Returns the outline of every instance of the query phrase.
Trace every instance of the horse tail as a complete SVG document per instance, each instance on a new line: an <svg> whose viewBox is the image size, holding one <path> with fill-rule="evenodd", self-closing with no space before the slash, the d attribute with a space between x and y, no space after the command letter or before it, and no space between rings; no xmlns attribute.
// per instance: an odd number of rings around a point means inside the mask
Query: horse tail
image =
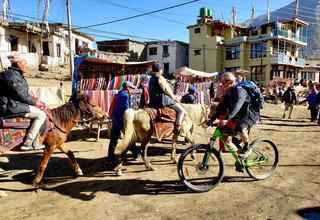
<svg viewBox="0 0 320 220"><path fill-rule="evenodd" d="M136 135L136 133L134 129L134 125L133 120L134 122L135 113L134 109L129 108L129 109L126 110L124 116L124 138L120 141L116 148L116 151L120 154L125 151L137 140Z"/></svg>

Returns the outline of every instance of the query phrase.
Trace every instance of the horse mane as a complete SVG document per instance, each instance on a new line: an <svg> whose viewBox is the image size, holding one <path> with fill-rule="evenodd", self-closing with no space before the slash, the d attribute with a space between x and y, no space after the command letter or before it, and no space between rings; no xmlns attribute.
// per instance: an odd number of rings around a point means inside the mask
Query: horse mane
<svg viewBox="0 0 320 220"><path fill-rule="evenodd" d="M206 106L202 104L185 104L181 103L182 107L183 107L194 124L198 124L202 122L201 120L204 120L202 119L203 115L203 111L206 111Z"/></svg>
<svg viewBox="0 0 320 220"><path fill-rule="evenodd" d="M75 103L69 102L59 107L55 108L51 110L52 114L53 117L55 121L64 126L66 126L69 121L76 117L79 111L74 104Z"/></svg>

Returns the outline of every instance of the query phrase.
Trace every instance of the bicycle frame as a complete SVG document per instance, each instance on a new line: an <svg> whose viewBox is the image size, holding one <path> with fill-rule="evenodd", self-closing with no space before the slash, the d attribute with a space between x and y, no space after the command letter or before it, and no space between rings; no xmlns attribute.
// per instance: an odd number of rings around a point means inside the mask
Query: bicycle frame
<svg viewBox="0 0 320 220"><path fill-rule="evenodd" d="M231 148L227 141L224 137L224 133L225 134L229 136L234 136L234 135L222 132L220 128L218 127L217 127L210 141L210 147L214 148L213 147L213 145L217 138L218 138L222 141L224 145L229 151L233 156L237 163L242 167L246 166L249 167L255 165L263 164L264 163L268 161L268 157L258 152L257 153L261 156L257 156L257 157L250 160L240 158L236 152ZM205 165L207 161L203 161L204 163ZM204 157L204 160L208 160L210 158L205 159ZM256 150L254 149L253 149L254 151Z"/></svg>

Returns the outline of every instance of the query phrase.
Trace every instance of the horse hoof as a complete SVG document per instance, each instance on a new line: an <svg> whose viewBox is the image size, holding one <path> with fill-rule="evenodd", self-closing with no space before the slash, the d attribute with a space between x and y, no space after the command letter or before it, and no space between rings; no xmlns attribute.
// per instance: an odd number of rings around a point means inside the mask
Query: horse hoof
<svg viewBox="0 0 320 220"><path fill-rule="evenodd" d="M83 176L83 171L79 168L76 172L77 176Z"/></svg>
<svg viewBox="0 0 320 220"><path fill-rule="evenodd" d="M121 170L119 169L117 170L116 171L116 175L118 176L122 176L123 174Z"/></svg>
<svg viewBox="0 0 320 220"><path fill-rule="evenodd" d="M147 170L150 171L155 171L158 170L154 167L148 167Z"/></svg>
<svg viewBox="0 0 320 220"><path fill-rule="evenodd" d="M174 159L173 162L174 164L178 164L178 159Z"/></svg>
<svg viewBox="0 0 320 220"><path fill-rule="evenodd" d="M5 192L1 190L0 191L0 197L5 197L9 195Z"/></svg>

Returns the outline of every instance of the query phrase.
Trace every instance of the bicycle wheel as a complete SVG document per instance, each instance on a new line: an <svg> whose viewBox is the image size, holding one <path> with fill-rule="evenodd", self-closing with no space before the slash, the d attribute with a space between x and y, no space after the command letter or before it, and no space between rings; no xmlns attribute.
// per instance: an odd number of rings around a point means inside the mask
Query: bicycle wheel
<svg viewBox="0 0 320 220"><path fill-rule="evenodd" d="M248 166L245 166L246 170L250 177L251 177L257 180L262 180L267 178L272 175L275 170L277 167L279 160L279 153L276 144L269 139L265 138L258 138L251 144L252 152L245 161L246 165Z"/></svg>
<svg viewBox="0 0 320 220"><path fill-rule="evenodd" d="M178 174L181 181L183 183L190 189L196 192L205 192L209 191L218 185L221 181L223 177L224 169L224 164L222 159L218 151L214 149L210 149L210 145L206 145L198 145L192 146L186 149L181 155L178 162Z"/></svg>

